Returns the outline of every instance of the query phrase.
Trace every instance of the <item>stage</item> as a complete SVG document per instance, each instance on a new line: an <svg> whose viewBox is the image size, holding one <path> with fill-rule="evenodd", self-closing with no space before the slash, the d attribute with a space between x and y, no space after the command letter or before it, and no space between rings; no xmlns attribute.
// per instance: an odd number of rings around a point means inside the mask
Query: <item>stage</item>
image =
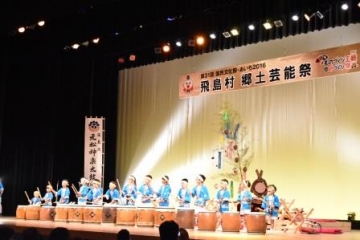
<svg viewBox="0 0 360 240"><path fill-rule="evenodd" d="M14 229L17 233L21 233L25 228L32 227L36 227L42 235L47 236L53 228L60 227L64 227L70 230L72 238L79 237L85 240L112 240L116 239L116 235L119 230L125 228L130 231L133 240L152 240L159 239L159 235L158 228L154 227L144 227L122 226L115 225L111 223L103 223L99 224L89 223L72 223L48 221L15 219L14 217L0 217L0 225L5 225ZM189 230L190 239L197 240L201 239L204 240L238 239L240 238L257 240L266 239L274 239L283 240L291 238L292 239L299 239L326 240L330 239L343 240L360 240L360 230L354 230L338 234L308 234L294 233L292 230L285 233L282 231L276 231L264 234L255 234L222 232L218 231L214 232L209 231Z"/></svg>

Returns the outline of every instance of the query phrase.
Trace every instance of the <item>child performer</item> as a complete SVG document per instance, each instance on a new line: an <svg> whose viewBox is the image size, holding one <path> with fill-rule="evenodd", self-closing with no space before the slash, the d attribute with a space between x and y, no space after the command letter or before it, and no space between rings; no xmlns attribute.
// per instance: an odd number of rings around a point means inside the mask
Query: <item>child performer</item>
<svg viewBox="0 0 360 240"><path fill-rule="evenodd" d="M271 184L272 185L268 185L267 190L267 194L264 199L262 203L261 208L264 209L268 222L270 222L271 227L270 231L274 229L274 222L278 217L278 212L281 204L280 203L279 198L275 193L277 189L275 185Z"/></svg>
<svg viewBox="0 0 360 240"><path fill-rule="evenodd" d="M78 204L81 205L86 205L87 197L87 195L89 191L88 183L89 183L88 179L87 179L84 177L83 176L80 180L80 185L81 185L79 190L76 195L77 195L78 200Z"/></svg>
<svg viewBox="0 0 360 240"><path fill-rule="evenodd" d="M52 206L53 195L52 190L53 192L53 189L51 185L47 185L46 190L46 194L44 196L42 200L44 201L43 206Z"/></svg>
<svg viewBox="0 0 360 240"><path fill-rule="evenodd" d="M229 204L230 196L231 198L230 192L227 188L228 184L228 180L226 179L222 179L220 185L220 189L217 193L215 200L219 207L219 211L217 214L217 221L218 219L217 225L217 229L220 230L221 230L221 213L230 211L229 210Z"/></svg>
<svg viewBox="0 0 360 240"><path fill-rule="evenodd" d="M151 185L152 177L151 175L146 175L144 179L144 181L143 185L141 185L139 189L139 193L141 194L141 200L142 204L148 205L151 204L154 191Z"/></svg>
<svg viewBox="0 0 360 240"><path fill-rule="evenodd" d="M171 188L169 184L169 177L166 175L165 175L161 178L162 184L162 185L157 193L156 191L155 193L157 196L157 201L159 202L159 206L164 207L168 207L169 205L169 197L171 193Z"/></svg>
<svg viewBox="0 0 360 240"><path fill-rule="evenodd" d="M101 185L101 184L100 180L96 179L93 179L92 182L92 189L88 192L87 197L88 200L92 202L93 205L102 205L103 188L102 190Z"/></svg>
<svg viewBox="0 0 360 240"><path fill-rule="evenodd" d="M239 193L237 199L237 203L240 204L240 214L241 224L243 227L243 231L246 231L245 223L244 219L244 215L250 212L251 212L251 206L252 198L253 198L251 193L249 189L250 185L251 185L249 181L248 180L244 180L240 183L239 188Z"/></svg>
<svg viewBox="0 0 360 240"><path fill-rule="evenodd" d="M113 181L112 180L109 184L109 188L103 197L105 197L107 201L110 201L110 204L117 204L119 203L120 195L119 191L116 188L116 183Z"/></svg>
<svg viewBox="0 0 360 240"><path fill-rule="evenodd" d="M39 191L35 191L34 190L33 197L29 202L30 205L40 205L41 203L41 197Z"/></svg>
<svg viewBox="0 0 360 240"><path fill-rule="evenodd" d="M128 179L128 183L124 186L122 193L122 197L126 199L124 201L125 205L134 205L137 197L136 179L133 175L130 175Z"/></svg>
<svg viewBox="0 0 360 240"><path fill-rule="evenodd" d="M192 196L195 197L195 206L197 210L205 208L207 202L210 198L209 194L208 189L204 184L204 182L206 179L206 177L204 175L200 174L196 177L196 182L197 186L194 187L192 191Z"/></svg>
<svg viewBox="0 0 360 240"><path fill-rule="evenodd" d="M191 192L188 188L188 179L184 178L181 182L181 187L178 192L177 197L177 202L179 203L179 207L186 207L186 208L190 207L191 197Z"/></svg>
<svg viewBox="0 0 360 240"><path fill-rule="evenodd" d="M60 197L59 203L62 204L68 204L69 202L70 191L68 187L69 183L67 179L63 179L65 180L62 180L62 188L57 191L57 192L53 190L53 193L57 195L56 196Z"/></svg>

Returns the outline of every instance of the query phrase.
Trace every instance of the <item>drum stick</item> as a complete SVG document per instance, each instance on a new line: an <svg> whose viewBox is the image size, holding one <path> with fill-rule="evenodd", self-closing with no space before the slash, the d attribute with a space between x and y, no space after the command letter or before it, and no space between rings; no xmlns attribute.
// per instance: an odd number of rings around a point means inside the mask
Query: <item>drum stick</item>
<svg viewBox="0 0 360 240"><path fill-rule="evenodd" d="M40 195L40 199L42 199L42 195L40 190L37 186L37 191L38 191Z"/></svg>
<svg viewBox="0 0 360 240"><path fill-rule="evenodd" d="M73 191L74 189L77 193L78 191L75 185L73 183L72 185Z"/></svg>
<svg viewBox="0 0 360 240"><path fill-rule="evenodd" d="M118 179L116 179L118 185L119 195L121 196L122 195L122 191L121 186Z"/></svg>
<svg viewBox="0 0 360 240"><path fill-rule="evenodd" d="M31 201L26 191L24 191L28 201L29 201L30 204Z"/></svg>

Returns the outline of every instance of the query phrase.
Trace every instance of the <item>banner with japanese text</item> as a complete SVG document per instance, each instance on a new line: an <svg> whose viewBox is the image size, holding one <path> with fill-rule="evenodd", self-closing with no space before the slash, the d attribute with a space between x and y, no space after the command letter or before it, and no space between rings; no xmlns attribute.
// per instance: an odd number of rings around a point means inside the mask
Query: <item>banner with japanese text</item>
<svg viewBox="0 0 360 240"><path fill-rule="evenodd" d="M280 84L291 83L334 75L360 71L358 54L360 51L360 43L350 45L312 52L294 55L281 58L260 61L246 64L238 65L212 70L188 74L180 77L179 86L179 97L182 98L212 94L263 86L271 86Z"/></svg>
<svg viewBox="0 0 360 240"><path fill-rule="evenodd" d="M104 153L104 149L105 151L104 144L105 144L104 137L105 129L104 125L105 121L105 118L99 117L101 118L85 117L85 128L84 151L84 177L90 180L97 179L103 183L103 175Z"/></svg>

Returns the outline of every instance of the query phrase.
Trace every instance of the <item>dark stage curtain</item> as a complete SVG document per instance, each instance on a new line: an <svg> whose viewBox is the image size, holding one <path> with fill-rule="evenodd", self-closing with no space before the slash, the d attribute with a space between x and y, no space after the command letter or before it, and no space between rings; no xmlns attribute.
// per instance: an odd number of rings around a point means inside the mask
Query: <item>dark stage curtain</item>
<svg viewBox="0 0 360 240"><path fill-rule="evenodd" d="M34 42L8 37L0 39L2 43L0 59L0 176L5 187L3 198L3 215L15 215L17 205L26 205L27 201L23 191L27 191L31 196L38 186L43 196L45 192L45 186L49 180L56 187L57 183L61 184L61 179L65 178L77 186L80 178L83 174L84 130L84 116L104 116L106 120L105 185L106 190L109 181L115 179L115 150L116 130L117 78L118 74L116 62L105 57L98 57L92 56L90 51L65 52L55 44L42 42ZM72 192L72 201L76 200Z"/></svg>

